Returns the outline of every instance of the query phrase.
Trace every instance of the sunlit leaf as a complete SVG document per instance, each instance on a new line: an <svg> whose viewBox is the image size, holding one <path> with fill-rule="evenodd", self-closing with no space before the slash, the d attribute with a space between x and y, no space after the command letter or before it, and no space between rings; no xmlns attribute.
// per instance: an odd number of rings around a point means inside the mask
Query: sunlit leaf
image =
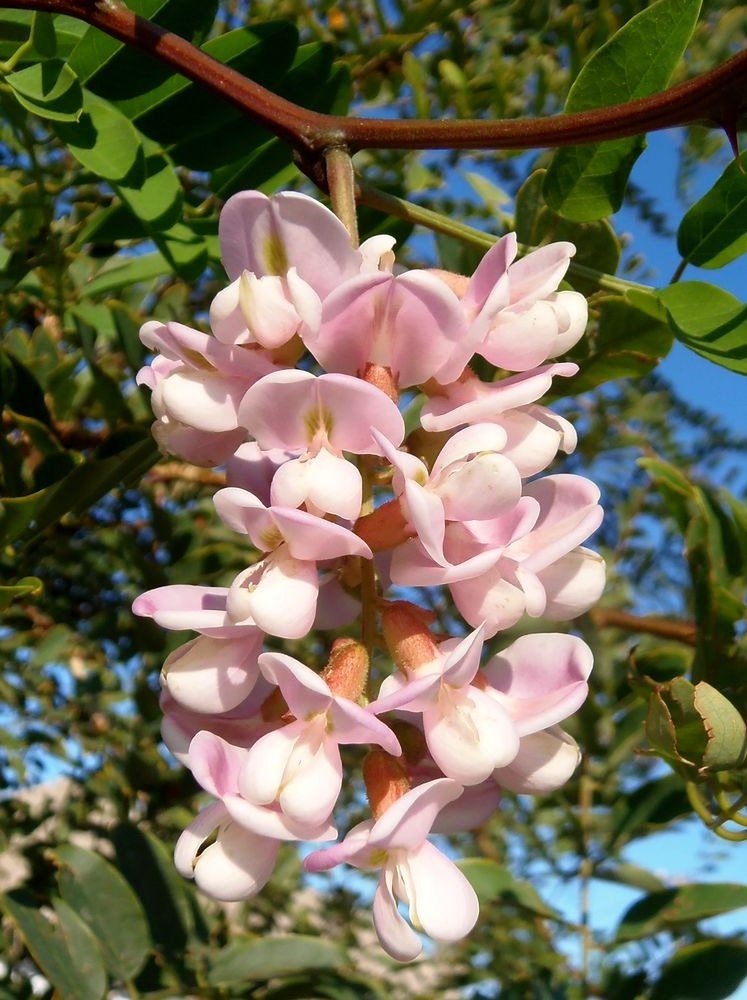
<svg viewBox="0 0 747 1000"><path fill-rule="evenodd" d="M262 980L307 969L328 968L346 964L347 956L343 948L335 943L315 937L300 935L270 936L248 941L236 940L213 955L208 975L208 982L214 986L252 980Z"/></svg>
<svg viewBox="0 0 747 1000"><path fill-rule="evenodd" d="M647 96L665 88L686 47L698 18L702 0L658 0L632 18L587 61L571 87L565 106L565 112L579 112ZM556 152L545 179L544 191L548 206L567 218L582 222L599 219L616 211L621 205L630 170L644 147L644 140L639 136L600 143L562 148Z"/></svg>
<svg viewBox="0 0 747 1000"><path fill-rule="evenodd" d="M60 122L78 122L83 111L83 92L77 76L67 63L57 59L50 59L6 75L4 81L12 90L19 103L27 110L45 119Z"/></svg>
<svg viewBox="0 0 747 1000"><path fill-rule="evenodd" d="M677 235L678 250L683 258L694 265L706 268L719 268L736 259L747 250L747 153L743 153L739 161L733 161L707 194L688 210L680 224Z"/></svg>

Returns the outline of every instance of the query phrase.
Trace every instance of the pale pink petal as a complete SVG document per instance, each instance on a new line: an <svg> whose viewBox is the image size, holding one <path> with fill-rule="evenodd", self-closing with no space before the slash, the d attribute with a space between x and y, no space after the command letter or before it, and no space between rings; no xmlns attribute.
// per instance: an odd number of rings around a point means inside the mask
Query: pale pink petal
<svg viewBox="0 0 747 1000"><path fill-rule="evenodd" d="M506 433L501 427L492 423L483 423L466 427L452 435L444 445L435 461L431 470L431 477L434 482L448 472L450 466L458 462L462 462L483 452L501 451L505 445L507 438Z"/></svg>
<svg viewBox="0 0 747 1000"><path fill-rule="evenodd" d="M245 268L259 275L271 274L284 275L292 266L323 297L339 284L342 279L360 268L360 254L352 249L348 232L335 215L316 200L295 192L284 192L269 198L257 191L246 191L235 195L227 201L220 215L219 234L224 265L230 278L235 279Z"/></svg>
<svg viewBox="0 0 747 1000"><path fill-rule="evenodd" d="M190 745L188 765L198 783L207 791L219 798L236 793L238 786L238 776L247 755L246 749L232 745L220 737L208 731L197 732Z"/></svg>
<svg viewBox="0 0 747 1000"><path fill-rule="evenodd" d="M246 899L258 893L267 883L275 867L280 842L260 836L245 829L233 822L229 822L219 830L217 840L200 853L194 864L194 877L196 886L213 898L223 901L236 901Z"/></svg>
<svg viewBox="0 0 747 1000"><path fill-rule="evenodd" d="M513 462L522 478L528 478L545 469L555 457L559 449L569 454L575 449L577 441L575 430L568 421L547 409L536 404L529 405L504 412L498 419L501 427L507 432L507 442L502 454Z"/></svg>
<svg viewBox="0 0 747 1000"><path fill-rule="evenodd" d="M369 835L374 823L373 818L356 825L350 830L343 841L330 847L312 852L304 859L303 868L309 872L328 871L339 864L346 863L363 868L367 868L375 852L368 848Z"/></svg>
<svg viewBox="0 0 747 1000"><path fill-rule="evenodd" d="M279 802L284 813L294 820L314 826L324 823L330 817L340 792L342 781L342 767L338 745L335 740L324 735L323 726L307 727L306 734L298 741L288 764L279 798Z"/></svg>
<svg viewBox="0 0 747 1000"><path fill-rule="evenodd" d="M307 841L328 840L336 838L336 829L330 824L326 822L317 826L301 823L286 815L276 805L270 808L252 803L237 795L224 797L224 803L231 818L243 827L263 836L285 841Z"/></svg>
<svg viewBox="0 0 747 1000"><path fill-rule="evenodd" d="M493 636L497 631L512 627L524 614L526 599L522 590L502 577L501 568L497 567L478 577L451 582L449 586L455 603L459 611L468 623L474 626L484 623L486 639Z"/></svg>
<svg viewBox="0 0 747 1000"><path fill-rule="evenodd" d="M465 309L469 315L474 316L486 305L489 309L491 314L508 305L508 281L503 280L516 256L517 250L517 239L515 233L508 233L501 238L483 257L473 275L468 288L462 300ZM495 295L496 286L500 289L500 297Z"/></svg>
<svg viewBox="0 0 747 1000"><path fill-rule="evenodd" d="M521 300L537 301L544 298L556 290L567 270L571 257L575 255L576 247L570 242L555 242L539 248L512 264L509 273L512 305Z"/></svg>
<svg viewBox="0 0 747 1000"><path fill-rule="evenodd" d="M433 562L441 566L447 563L443 551L445 523L443 502L436 493L411 480L406 480L404 488L404 496L408 523L417 535L417 540Z"/></svg>
<svg viewBox="0 0 747 1000"><path fill-rule="evenodd" d="M183 876L190 879L194 877L194 867L200 847L209 836L223 823L229 821L228 814L221 801L216 801L203 808L181 834L176 843L174 853L174 862L176 870Z"/></svg>
<svg viewBox="0 0 747 1000"><path fill-rule="evenodd" d="M604 590L605 584L605 561L599 554L583 547L580 547L560 558L552 565L542 570L539 575L545 590L547 599L546 610L547 616L559 621L569 620L585 612L598 601Z"/></svg>
<svg viewBox="0 0 747 1000"><path fill-rule="evenodd" d="M432 833L448 835L462 833L478 828L488 821L500 804L501 791L494 780L489 779L484 782L465 788L460 798L444 807L433 824Z"/></svg>
<svg viewBox="0 0 747 1000"><path fill-rule="evenodd" d="M443 773L464 785L478 784L486 779L496 767L505 766L515 757L519 747L519 736L509 715L493 698L474 687L452 689L443 685L437 705L426 709L423 714L423 724L426 741L432 757Z"/></svg>
<svg viewBox="0 0 747 1000"><path fill-rule="evenodd" d="M239 299L239 278L217 293L210 306L209 315L210 326L216 338L226 344L238 345L253 342L253 338L247 327L246 321L241 311Z"/></svg>
<svg viewBox="0 0 747 1000"><path fill-rule="evenodd" d="M245 570L236 577L229 589L226 608L233 624L253 623L267 633L284 638L301 638L309 632L314 621L318 591L318 576L315 562L298 561L289 555L286 546L280 546L267 558Z"/></svg>
<svg viewBox="0 0 747 1000"><path fill-rule="evenodd" d="M550 729L522 737L518 754L509 766L495 770L493 779L502 787L519 794L542 794L556 790L569 780L581 760L581 754L575 740L556 725Z"/></svg>
<svg viewBox="0 0 747 1000"><path fill-rule="evenodd" d="M435 673L403 680L395 675L386 679L381 686L381 696L368 705L368 711L376 715L395 710L402 710L410 712L420 712L433 703L437 696L441 681L440 670Z"/></svg>
<svg viewBox="0 0 747 1000"><path fill-rule="evenodd" d="M369 846L388 850L398 848L409 850L415 849L424 842L440 810L448 803L456 799L461 795L463 788L459 783L448 778L440 778L415 787L393 803L374 824L370 832Z"/></svg>
<svg viewBox="0 0 747 1000"><path fill-rule="evenodd" d="M226 607L228 588L176 584L153 589L145 592L136 598L132 606L133 614L145 617L150 617L163 628L175 630L191 629L203 633L222 634L235 636L243 634L244 628L238 629L228 617Z"/></svg>
<svg viewBox="0 0 747 1000"><path fill-rule="evenodd" d="M479 904L474 890L462 872L432 844L425 842L419 848L408 852L406 861L401 865L403 878L408 887L408 900L411 920L429 936L438 941L451 942L459 940L472 930L479 915Z"/></svg>
<svg viewBox="0 0 747 1000"><path fill-rule="evenodd" d="M392 730L378 719L370 710L370 705L365 709L347 699L335 698L330 708L331 734L339 744L362 744L373 743L381 747L393 756L400 756L402 752L400 744Z"/></svg>
<svg viewBox="0 0 747 1000"><path fill-rule="evenodd" d="M253 339L263 347L270 350L280 347L293 337L299 328L301 320L293 304L288 298L283 281L280 277L271 275L259 277L246 269L239 278L239 306L247 328Z"/></svg>
<svg viewBox="0 0 747 1000"><path fill-rule="evenodd" d="M333 696L328 686L321 676L296 659L286 654L271 651L262 654L259 658L259 666L266 679L279 687L291 713L299 718L306 718L314 714L325 713L330 707Z"/></svg>
<svg viewBox="0 0 747 1000"><path fill-rule="evenodd" d="M317 411L316 392L316 377L310 373L295 369L289 369L284 371L273 373L259 380L248 389L239 407L239 419L263 450L270 449L305 450L312 438L305 414Z"/></svg>
<svg viewBox="0 0 747 1000"><path fill-rule="evenodd" d="M167 658L162 668L161 679L163 685L180 704L194 711L219 714L237 706L249 695L259 676L257 658L262 648L263 634L260 630L246 629L246 637L234 639L219 639L203 636L191 640L173 651Z"/></svg>
<svg viewBox="0 0 747 1000"><path fill-rule="evenodd" d="M229 378L219 373L192 372L185 370L173 374L157 384L152 397L154 412L159 416L166 414L172 419L202 431L219 432L234 430L239 426L238 408L247 386L243 381Z"/></svg>
<svg viewBox="0 0 747 1000"><path fill-rule="evenodd" d="M466 424L472 424L493 420L507 410L536 401L551 388L553 377L569 377L577 373L579 367L572 363L555 363L493 383L483 383L475 380L466 384L458 383L446 387L443 395L431 397L421 411L421 425L426 431L435 432L446 430Z"/></svg>
<svg viewBox="0 0 747 1000"><path fill-rule="evenodd" d="M271 512L293 558L301 560L327 560L349 555L356 555L369 559L373 557L369 546L349 529L333 522L303 511L286 508L271 508Z"/></svg>
<svg viewBox="0 0 747 1000"><path fill-rule="evenodd" d="M519 311L508 309L497 317L485 339L475 350L493 364L511 371L523 372L535 369L553 355L558 335L558 319L552 305L544 301L539 301Z"/></svg>
<svg viewBox="0 0 747 1000"><path fill-rule="evenodd" d="M290 507L298 507L309 502L315 509L353 521L357 519L361 509L362 495L362 482L360 473L355 465L343 457L335 455L324 447L315 456L304 456L287 462L278 469L272 482L272 504Z"/></svg>
<svg viewBox="0 0 747 1000"><path fill-rule="evenodd" d="M271 483L276 472L285 463L297 457L298 453L279 449L261 450L255 441L243 443L226 464L226 479L229 486L243 489L257 496L266 507L271 505Z"/></svg>
<svg viewBox="0 0 747 1000"><path fill-rule="evenodd" d="M299 737L304 733L308 723L301 721L296 721L267 734L257 741L245 755L237 780L238 790L243 797L256 805L269 805L277 799L284 780L287 767Z"/></svg>
<svg viewBox="0 0 747 1000"><path fill-rule="evenodd" d="M371 431L375 429L396 447L404 439L404 421L395 403L378 388L351 376L340 374L329 374L318 377L319 406L331 416L329 436L330 445L342 451L349 451L355 454L381 454L379 446L374 440Z"/></svg>
<svg viewBox="0 0 747 1000"><path fill-rule="evenodd" d="M460 641L452 639L440 644L439 652L445 656L442 671L443 681L454 687L461 687L471 682L479 669L481 653L484 642L484 630L481 625Z"/></svg>
<svg viewBox="0 0 747 1000"><path fill-rule="evenodd" d="M422 943L419 937L399 912L392 888L394 874L387 866L381 872L373 903L373 921L377 936L382 947L396 961L409 962L418 957L422 950Z"/></svg>
<svg viewBox="0 0 747 1000"><path fill-rule="evenodd" d="M556 357L570 350L578 341L584 333L588 320L588 304L586 298L578 292L572 291L562 291L549 298L555 311L558 324L558 332L551 357Z"/></svg>
<svg viewBox="0 0 747 1000"><path fill-rule="evenodd" d="M448 520L486 520L494 518L507 508L515 505L521 496L522 484L519 472L509 459L499 454L491 453L480 455L456 469L439 483L437 492L443 502L445 515Z"/></svg>

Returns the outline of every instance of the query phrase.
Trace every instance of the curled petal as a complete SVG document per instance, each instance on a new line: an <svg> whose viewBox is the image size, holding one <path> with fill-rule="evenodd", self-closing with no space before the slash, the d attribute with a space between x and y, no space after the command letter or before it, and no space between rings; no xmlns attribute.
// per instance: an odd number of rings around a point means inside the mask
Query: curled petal
<svg viewBox="0 0 747 1000"><path fill-rule="evenodd" d="M522 737L518 754L509 766L495 770L493 777L497 784L518 794L542 794L556 790L568 781L580 762L581 755L576 741L556 725L547 730Z"/></svg>
<svg viewBox="0 0 747 1000"><path fill-rule="evenodd" d="M519 736L510 717L504 708L488 695L474 687L451 689L444 684L437 705L424 710L423 724L426 741L432 757L443 773L465 785L477 784L485 780L495 768L509 764L519 750Z"/></svg>
<svg viewBox="0 0 747 1000"><path fill-rule="evenodd" d="M373 903L373 921L377 936L384 950L397 961L408 962L418 957L422 950L422 943L419 937L399 912L393 890L394 872L387 866L381 872Z"/></svg>
<svg viewBox="0 0 747 1000"><path fill-rule="evenodd" d="M409 903L411 921L436 941L451 942L459 940L471 931L479 915L479 904L474 890L462 872L432 844L424 842L418 849L408 852L406 861L401 864L402 880L408 890L406 902Z"/></svg>
<svg viewBox="0 0 747 1000"><path fill-rule="evenodd" d="M440 778L417 786L395 801L374 824L370 831L369 847L386 849L401 848L409 850L419 847L426 839L440 810L446 805L460 796L463 789L462 785L448 778Z"/></svg>
<svg viewBox="0 0 747 1000"><path fill-rule="evenodd" d="M280 842L255 834L233 822L229 822L220 828L216 841L200 853L194 864L194 878L198 887L213 898L224 901L234 901L246 899L261 891L271 876L275 866Z"/></svg>
<svg viewBox="0 0 747 1000"><path fill-rule="evenodd" d="M181 705L198 712L219 714L237 706L249 695L259 677L257 659L262 646L263 635L261 631L247 628L245 637L234 639L217 639L205 636L198 637L179 647L166 658L161 675L163 685Z"/></svg>
<svg viewBox="0 0 747 1000"><path fill-rule="evenodd" d="M234 624L253 623L269 634L285 638L301 638L309 632L314 621L318 591L318 577L315 563L294 559L288 552L286 546L281 546L266 559L246 569L235 578L228 592L227 613Z"/></svg>

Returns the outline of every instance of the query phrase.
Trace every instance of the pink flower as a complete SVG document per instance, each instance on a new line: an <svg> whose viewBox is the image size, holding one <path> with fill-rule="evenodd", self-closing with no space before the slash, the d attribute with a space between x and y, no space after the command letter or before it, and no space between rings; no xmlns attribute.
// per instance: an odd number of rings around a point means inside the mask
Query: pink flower
<svg viewBox="0 0 747 1000"><path fill-rule="evenodd" d="M483 258L472 278L462 300L465 311L472 320L469 336L476 345L476 351L495 365L513 371L526 371L570 349L582 335L587 321L587 304L583 296L573 291L555 292L576 249L572 244L559 242L543 246L515 262L517 246L515 233L503 237Z"/></svg>
<svg viewBox="0 0 747 1000"><path fill-rule="evenodd" d="M338 744L377 744L393 755L402 753L397 739L388 727L348 698L336 696L320 676L292 657L278 653L264 653L260 658L260 667L266 679L278 686L295 718L293 722L264 736L250 750L240 770L238 784L243 798L258 805L277 803L284 814L299 822L317 825L326 821L332 812L342 786L342 767Z"/></svg>
<svg viewBox="0 0 747 1000"><path fill-rule="evenodd" d="M374 927L384 949L396 960L405 962L414 960L423 949L420 938L399 913L397 904L399 900L408 907L411 925L439 942L452 942L461 939L473 928L479 913L478 900L469 882L454 864L426 840L440 810L460 796L462 787L446 777L417 786L397 800L378 819L364 822L353 828L341 843L328 849L315 851L306 858L304 866L310 872L324 871L344 862L363 869L380 868L381 872L373 904Z"/></svg>
<svg viewBox="0 0 747 1000"><path fill-rule="evenodd" d="M415 673L405 678L400 673L387 678L382 685L379 698L369 705L369 710L378 714L395 709L411 712L421 712L424 735L431 756L443 773L465 785L474 785L486 780L495 769L509 764L519 750L519 736L510 716L499 700L472 684L478 672L483 641L482 629L478 629L462 640L448 640L440 645L436 659L419 667Z"/></svg>
<svg viewBox="0 0 747 1000"><path fill-rule="evenodd" d="M305 504L320 513L333 513L352 521L359 515L361 503L361 479L357 468L343 456L343 451L355 454L380 454L380 447L371 435L372 427L396 447L404 438L404 423L397 407L381 390L351 376L332 374L316 377L304 371L291 370L274 374L257 382L246 394L240 406L240 418L262 449L284 449L301 453L300 457L281 465L272 480L272 502L291 508Z"/></svg>

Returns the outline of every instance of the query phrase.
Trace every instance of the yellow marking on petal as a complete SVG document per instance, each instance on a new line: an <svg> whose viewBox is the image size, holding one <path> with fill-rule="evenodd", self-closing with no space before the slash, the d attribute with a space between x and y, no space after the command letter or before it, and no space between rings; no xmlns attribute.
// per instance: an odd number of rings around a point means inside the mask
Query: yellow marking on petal
<svg viewBox="0 0 747 1000"><path fill-rule="evenodd" d="M284 542L284 538L277 526L273 525L266 529L261 533L259 538L261 547L264 551L272 551Z"/></svg>
<svg viewBox="0 0 747 1000"><path fill-rule="evenodd" d="M203 370L215 370L215 367L198 351L190 349L184 349L183 353L185 358L196 367Z"/></svg>
<svg viewBox="0 0 747 1000"><path fill-rule="evenodd" d="M263 249L262 255L265 268L268 274L283 276L288 272L288 258L282 241L276 234L270 234L266 239Z"/></svg>
<svg viewBox="0 0 747 1000"><path fill-rule="evenodd" d="M334 424L333 416L329 410L323 407L319 407L308 411L304 416L304 424L306 428L308 439L311 443L321 432L327 439L332 431Z"/></svg>

